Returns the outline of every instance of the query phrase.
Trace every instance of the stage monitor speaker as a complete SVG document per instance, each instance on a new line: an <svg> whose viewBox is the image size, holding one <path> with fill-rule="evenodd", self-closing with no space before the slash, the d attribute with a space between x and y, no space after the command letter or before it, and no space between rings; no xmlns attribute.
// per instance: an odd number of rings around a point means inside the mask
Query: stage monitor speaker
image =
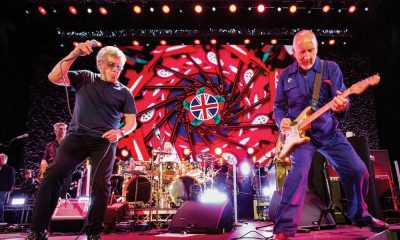
<svg viewBox="0 0 400 240"><path fill-rule="evenodd" d="M63 200L65 199L59 201L55 210L52 216L50 224L50 230L53 232L76 232L81 230L83 226L89 206L89 200L87 199L82 200L74 199Z"/></svg>
<svg viewBox="0 0 400 240"><path fill-rule="evenodd" d="M302 213L301 220L299 226L301 228L315 228L318 226L319 220L323 211L326 211L326 206L318 196L311 192L307 191L306 193L304 205ZM268 213L269 219L271 222L275 223L278 210L281 199L282 193L279 191L275 191L272 197ZM328 212L326 217L321 227L326 228L332 228L336 226L335 220L330 212Z"/></svg>
<svg viewBox="0 0 400 240"><path fill-rule="evenodd" d="M218 203L205 203L198 201L187 201L181 206L173 217L169 225L168 231L173 232L204 233L222 233L231 231L233 226L233 220L232 207L230 201L226 199L226 201Z"/></svg>

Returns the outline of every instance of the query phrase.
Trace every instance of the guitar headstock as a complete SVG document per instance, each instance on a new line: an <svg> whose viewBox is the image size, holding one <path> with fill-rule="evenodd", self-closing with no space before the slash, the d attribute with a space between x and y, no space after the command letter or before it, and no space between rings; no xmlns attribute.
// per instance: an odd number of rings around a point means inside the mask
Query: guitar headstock
<svg viewBox="0 0 400 240"><path fill-rule="evenodd" d="M378 74L376 74L374 75L369 77L354 84L348 89L347 90L349 94L360 94L366 90L369 86L373 86L378 84L380 82L380 78Z"/></svg>

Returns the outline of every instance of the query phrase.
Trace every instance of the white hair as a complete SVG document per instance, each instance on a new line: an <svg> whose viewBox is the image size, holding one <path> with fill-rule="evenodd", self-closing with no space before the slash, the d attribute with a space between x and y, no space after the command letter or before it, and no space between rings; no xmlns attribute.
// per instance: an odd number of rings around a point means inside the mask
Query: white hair
<svg viewBox="0 0 400 240"><path fill-rule="evenodd" d="M124 65L126 61L126 57L124 53L118 48L113 46L105 46L107 47L103 47L98 53L96 57L97 68L98 66L99 68L99 63L102 62L104 62L107 58L109 56L116 57L120 59L123 65Z"/></svg>

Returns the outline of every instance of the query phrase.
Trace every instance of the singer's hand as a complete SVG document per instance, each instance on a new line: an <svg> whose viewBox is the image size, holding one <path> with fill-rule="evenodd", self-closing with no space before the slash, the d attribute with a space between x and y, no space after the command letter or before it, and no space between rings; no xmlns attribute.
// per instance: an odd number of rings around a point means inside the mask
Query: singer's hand
<svg viewBox="0 0 400 240"><path fill-rule="evenodd" d="M123 137L123 136L120 130L118 129L112 129L106 132L106 133L102 135L102 138L106 138L109 142L113 143L117 141L122 137Z"/></svg>
<svg viewBox="0 0 400 240"><path fill-rule="evenodd" d="M78 43L78 44L73 51L74 55L77 56L82 56L89 55L92 51L93 53L93 45L92 41L88 40L85 42Z"/></svg>

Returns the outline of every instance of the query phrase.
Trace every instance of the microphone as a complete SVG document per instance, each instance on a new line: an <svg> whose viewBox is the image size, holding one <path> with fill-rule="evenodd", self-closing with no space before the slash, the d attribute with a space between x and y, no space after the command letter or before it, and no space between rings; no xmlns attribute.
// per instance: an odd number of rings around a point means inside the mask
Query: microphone
<svg viewBox="0 0 400 240"><path fill-rule="evenodd" d="M92 48L100 46L99 45L99 44L97 40L93 39L91 41L90 39L90 44ZM79 52L75 54L76 57L81 56L83 53L83 51L79 50Z"/></svg>
<svg viewBox="0 0 400 240"><path fill-rule="evenodd" d="M25 134L15 137L15 139L20 139L25 138L29 136L26 132Z"/></svg>

